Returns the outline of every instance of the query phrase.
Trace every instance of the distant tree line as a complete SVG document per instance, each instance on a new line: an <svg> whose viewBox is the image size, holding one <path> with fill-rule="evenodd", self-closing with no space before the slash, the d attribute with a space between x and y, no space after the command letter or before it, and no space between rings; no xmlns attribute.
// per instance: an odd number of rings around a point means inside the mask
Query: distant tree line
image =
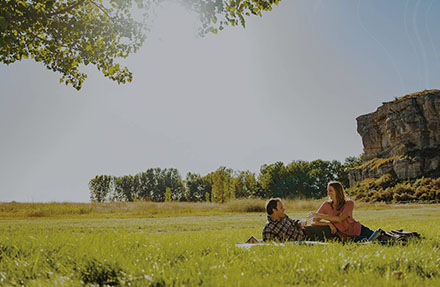
<svg viewBox="0 0 440 287"><path fill-rule="evenodd" d="M129 175L119 177L107 175L99 175L89 181L90 196L91 200L97 202L149 200L156 202L172 201L213 202L222 203L233 198L268 198L272 197L291 198L323 198L326 194L327 183L332 180L338 180L348 187L348 170L361 162L357 157L348 157L344 163L335 160L331 161L315 160L310 162L298 160L286 165L280 162L261 166L259 176L249 171L235 171L226 167L222 167L204 176L194 173L188 172L184 180L176 168L150 168L133 176Z"/></svg>

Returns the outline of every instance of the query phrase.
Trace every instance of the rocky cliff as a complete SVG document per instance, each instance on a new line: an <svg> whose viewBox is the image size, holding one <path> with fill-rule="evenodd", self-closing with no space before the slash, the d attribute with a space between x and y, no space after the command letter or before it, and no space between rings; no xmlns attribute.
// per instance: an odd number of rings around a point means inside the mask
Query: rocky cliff
<svg viewBox="0 0 440 287"><path fill-rule="evenodd" d="M364 153L362 157L364 164L350 172L350 185L367 178L377 178L389 172L400 180L413 179L423 176L428 177L440 177L440 90L426 90L383 103L375 112L357 117L357 131L361 135L364 148Z"/></svg>

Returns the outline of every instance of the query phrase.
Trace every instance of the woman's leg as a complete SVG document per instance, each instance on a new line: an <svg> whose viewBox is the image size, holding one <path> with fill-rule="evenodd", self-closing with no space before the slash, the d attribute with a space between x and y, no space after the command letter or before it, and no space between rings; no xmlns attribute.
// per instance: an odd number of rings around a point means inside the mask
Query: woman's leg
<svg viewBox="0 0 440 287"><path fill-rule="evenodd" d="M367 239L375 232L373 231L367 227L366 227L363 225L362 224L360 236L354 237L354 242L357 242L363 239Z"/></svg>

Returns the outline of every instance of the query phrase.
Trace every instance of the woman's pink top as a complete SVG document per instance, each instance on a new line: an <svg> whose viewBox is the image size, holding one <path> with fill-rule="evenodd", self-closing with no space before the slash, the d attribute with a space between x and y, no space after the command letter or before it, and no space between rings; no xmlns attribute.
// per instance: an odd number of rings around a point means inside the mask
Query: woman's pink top
<svg viewBox="0 0 440 287"><path fill-rule="evenodd" d="M337 230L337 235L342 239L348 238L350 237L359 236L361 232L361 223L357 221L352 217L352 213L354 206L354 202L348 199L340 210L336 210L332 208L331 204L328 202L324 202L318 210L317 213L325 214L331 216L339 216L343 214L348 215L348 218L342 222L338 223L333 223Z"/></svg>

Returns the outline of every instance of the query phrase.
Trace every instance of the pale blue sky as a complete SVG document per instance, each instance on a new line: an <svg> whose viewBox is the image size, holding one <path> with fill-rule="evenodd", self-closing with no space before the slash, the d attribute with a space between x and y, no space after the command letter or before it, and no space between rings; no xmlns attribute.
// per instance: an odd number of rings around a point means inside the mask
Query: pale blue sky
<svg viewBox="0 0 440 287"><path fill-rule="evenodd" d="M6 66L0 64L0 201L70 201L85 202L89 200L88 180L99 174L122 175L135 174L152 167L177 168L184 178L188 171L206 174L221 166L257 172L261 165L281 161L288 163L294 160L335 159L342 161L348 156L359 155L362 151L361 139L356 130L356 116L374 111L381 103L412 92L440 87L440 2L434 0L342 1L285 0L261 18L249 18L246 29L228 28L219 34L197 39L196 22L193 16L177 7L168 4L159 14L148 40L140 52L125 61L135 76L132 84L118 85L105 78L91 66L87 68L89 76L80 92L58 82L58 75L29 60Z"/></svg>

